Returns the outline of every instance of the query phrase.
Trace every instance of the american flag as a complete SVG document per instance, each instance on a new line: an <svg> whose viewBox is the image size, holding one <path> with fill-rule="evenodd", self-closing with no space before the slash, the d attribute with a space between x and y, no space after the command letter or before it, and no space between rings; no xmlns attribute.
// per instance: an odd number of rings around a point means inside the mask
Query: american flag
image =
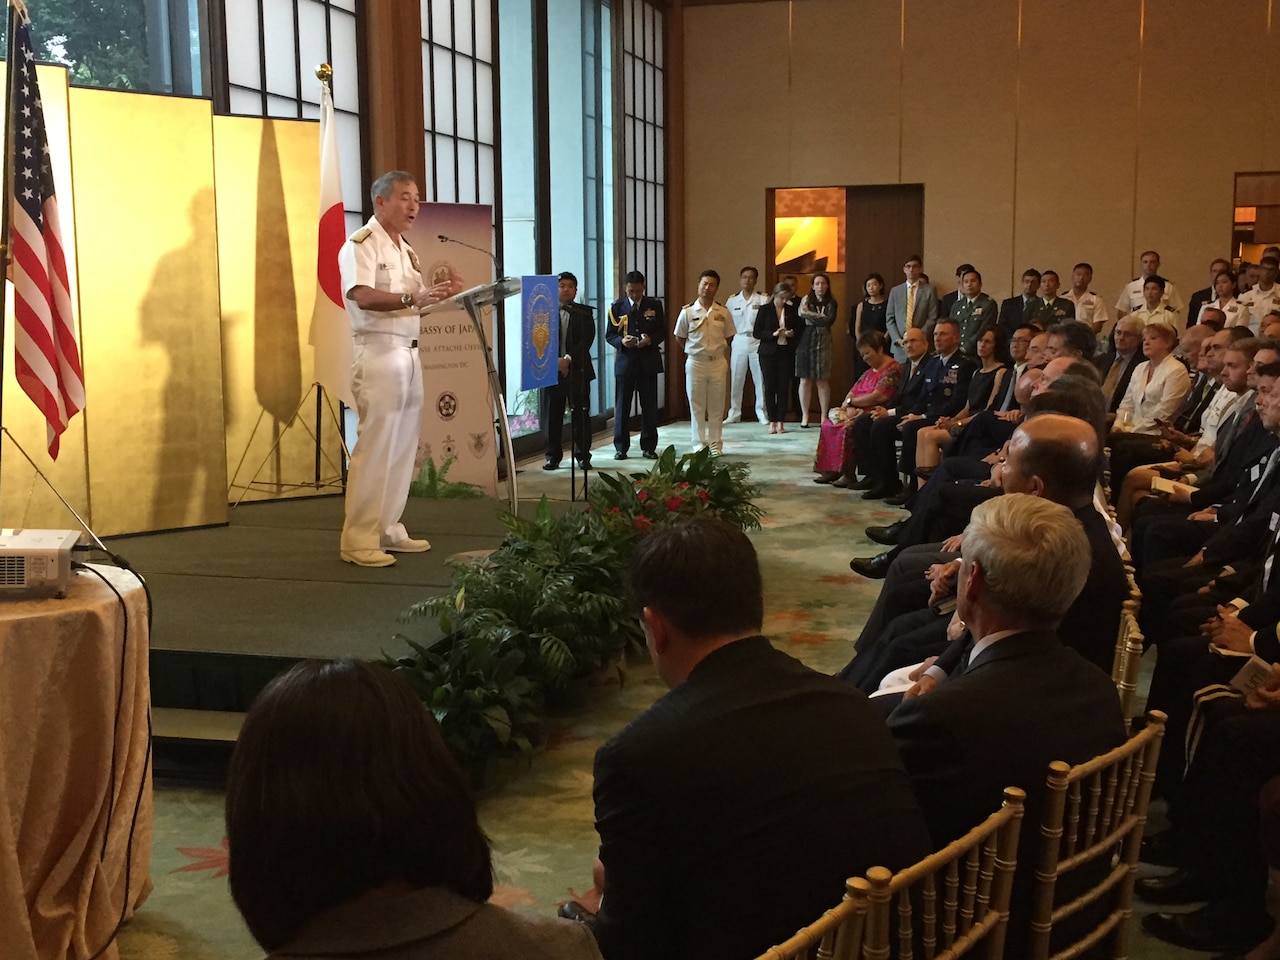
<svg viewBox="0 0 1280 960"><path fill-rule="evenodd" d="M11 278L15 287L15 376L20 386L41 411L47 422L48 451L56 460L61 436L71 418L85 406L84 384L55 193L29 23L18 23L14 58L8 82L16 85L14 105L11 241Z"/></svg>

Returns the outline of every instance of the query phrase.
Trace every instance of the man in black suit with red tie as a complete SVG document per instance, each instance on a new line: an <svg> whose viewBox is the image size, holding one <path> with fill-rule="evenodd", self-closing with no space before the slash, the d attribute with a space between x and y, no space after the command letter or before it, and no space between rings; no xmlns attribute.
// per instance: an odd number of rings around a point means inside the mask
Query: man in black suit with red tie
<svg viewBox="0 0 1280 960"><path fill-rule="evenodd" d="M645 279L643 273L632 271L626 275L624 283L625 296L614 302L609 309L606 339L615 349L615 419L614 430L615 460L627 459L630 443L630 412L634 397L638 396L641 413L640 445L643 457L655 460L658 437L657 410L657 376L663 369L661 346L668 332L662 301L645 295Z"/></svg>

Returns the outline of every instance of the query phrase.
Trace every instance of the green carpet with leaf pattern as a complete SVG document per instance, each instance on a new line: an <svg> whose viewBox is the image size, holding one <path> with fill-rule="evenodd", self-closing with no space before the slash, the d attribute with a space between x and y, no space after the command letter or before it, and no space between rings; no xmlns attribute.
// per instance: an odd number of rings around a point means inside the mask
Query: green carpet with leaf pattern
<svg viewBox="0 0 1280 960"><path fill-rule="evenodd" d="M726 426L724 456L746 461L762 489L763 529L753 534L762 564L766 604L765 632L775 644L820 671L833 672L851 657L852 645L877 595L880 585L849 573L848 558L878 552L862 533L866 525L892 522L903 514L850 492L812 483L812 460L818 431L789 425L787 434L773 437L757 423ZM590 897L592 864L596 850L591 797L593 756L599 746L665 691L651 664L632 664L623 684L592 689L583 710L550 721L546 746L529 761L503 763L491 771L491 784L480 795L481 821L494 847L495 901L521 911L552 915L561 900ZM121 956L127 960L247 960L261 956L229 899L221 793L209 790L157 787L152 872L155 890L120 937ZM568 499L569 470L545 473L533 466L521 473L521 498ZM596 470L644 470L648 462L638 458L615 464L611 444L605 443L594 454ZM1138 929L1133 944L1134 957L1193 957L1148 939ZM660 442L689 450L688 423L663 427Z"/></svg>

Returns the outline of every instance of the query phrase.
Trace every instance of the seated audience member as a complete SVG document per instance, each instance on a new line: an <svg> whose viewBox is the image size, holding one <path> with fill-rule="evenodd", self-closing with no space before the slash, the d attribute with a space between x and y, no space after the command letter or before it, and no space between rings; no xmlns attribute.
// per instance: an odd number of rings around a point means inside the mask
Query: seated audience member
<svg viewBox="0 0 1280 960"><path fill-rule="evenodd" d="M840 407L831 409L821 425L814 469L818 474L815 483L836 483L847 488L855 479L856 454L852 428L853 421L877 406L888 407L897 394L902 367L891 355L887 337L881 331L871 331L859 337L857 346L867 368L850 390Z"/></svg>
<svg viewBox="0 0 1280 960"><path fill-rule="evenodd" d="M274 957L375 957L397 960L490 956L600 958L590 932L569 921L524 916L487 903L493 891L491 855L465 778L445 746L438 725L407 682L381 666L345 659L329 662L302 662L271 683L257 698L245 719L228 772L226 807L231 894L255 940Z"/></svg>
<svg viewBox="0 0 1280 960"><path fill-rule="evenodd" d="M855 469L864 473L864 479L847 483L850 489L867 491L876 485L875 468L869 464L874 451L881 454L880 444L895 429L896 421L901 413L913 408L920 398L925 385L925 372L932 369L929 339L922 328L912 327L907 330L902 340L906 360L902 365L893 406L877 405L850 422L846 442L852 444ZM893 470L891 455L888 464L881 468ZM890 448L894 441L889 438Z"/></svg>
<svg viewBox="0 0 1280 960"><path fill-rule="evenodd" d="M1154 531L1157 539L1167 520L1179 527L1189 515L1203 511L1217 512L1217 507L1230 499L1246 474L1249 465L1264 459L1276 445L1276 438L1263 425L1257 413L1260 368L1280 361L1280 352L1270 342L1257 338L1248 338L1233 345L1232 350L1250 358L1247 371L1245 396L1232 415L1220 425L1215 443L1215 460L1210 470L1196 480L1197 486L1193 489L1176 488L1170 494L1142 499L1135 507L1129 540L1135 565L1141 570L1145 567L1147 538ZM1204 543L1201 537L1191 549Z"/></svg>
<svg viewBox="0 0 1280 960"><path fill-rule="evenodd" d="M895 548L875 557L852 559L849 566L855 573L875 579L885 576L902 549L925 543L944 540L961 532L967 523L973 506L995 493L991 487L997 447L986 457L967 456L946 457L909 504L910 518L885 526L870 526L865 531L868 539ZM1081 361L1052 360L1025 408L1026 414L1055 412L1078 417L1097 426L1100 446L1105 433L1105 419L1101 416L1096 374L1091 371L1089 377L1060 375L1061 370L1073 369L1079 372L1085 369ZM1006 422L1008 432L1000 446L1004 446L1017 428L1017 422Z"/></svg>
<svg viewBox="0 0 1280 960"><path fill-rule="evenodd" d="M1204 727L1184 779L1168 807L1172 828L1143 841L1143 859L1178 868L1171 874L1140 879L1134 889L1140 898L1152 904L1186 904L1209 901L1190 913L1154 913L1143 918L1144 930L1162 940L1189 950L1244 952L1271 933L1267 941L1248 953L1251 957L1271 958L1279 955L1280 939L1266 909L1267 864L1280 865L1277 847L1280 785L1280 665L1273 665L1271 681L1243 699L1233 688L1215 689L1215 698L1205 702Z"/></svg>
<svg viewBox="0 0 1280 960"><path fill-rule="evenodd" d="M914 479L915 438L919 429L931 425L941 416L954 415L963 405L975 363L959 351L959 324L950 318L936 321L933 334L936 353L921 365L920 385L907 404L905 387L893 413L887 408L874 408L870 419L860 417L855 423L855 441L860 467L865 470L870 483L862 499L891 499L902 494L903 488L898 476L899 466ZM895 456L895 445L899 438L903 444L900 465Z"/></svg>
<svg viewBox="0 0 1280 960"><path fill-rule="evenodd" d="M943 446L949 446L958 434L977 414L993 409L996 400L1004 394L1003 385L1009 373L1009 359L1006 353L1003 334L994 326L982 331L977 342L977 356L979 367L971 377L965 405L954 417L941 416L932 427L922 429L917 435L916 468L917 477L927 478L941 459Z"/></svg>
<svg viewBox="0 0 1280 960"><path fill-rule="evenodd" d="M1236 327L1215 334L1205 345L1206 369L1219 389L1204 392L1203 413L1189 411L1186 419L1199 419L1199 434L1182 433L1184 417L1179 417L1179 425L1162 428L1162 433L1173 455L1169 461L1131 468L1123 480L1121 491L1116 499L1117 519L1122 529L1128 532L1133 513L1138 501L1152 497L1152 479L1163 476L1194 487L1199 475L1208 476L1216 460L1221 427L1235 416L1241 405L1251 398L1247 386L1252 353L1232 348L1235 331L1247 332L1247 328ZM1185 502L1185 492L1179 496Z"/></svg>
<svg viewBox="0 0 1280 960"><path fill-rule="evenodd" d="M1114 414L1126 392L1134 370L1145 359L1141 349L1143 324L1136 318L1126 317L1116 323L1113 329L1113 343L1108 351L1097 356L1094 361L1102 378L1103 391L1108 413Z"/></svg>
<svg viewBox="0 0 1280 960"><path fill-rule="evenodd" d="M1068 320L1052 325L1046 329L1047 337L1043 355L1046 362L1061 357L1067 357L1084 360L1091 360L1096 351L1096 340L1089 326L1073 320Z"/></svg>
<svg viewBox="0 0 1280 960"><path fill-rule="evenodd" d="M1093 495L1100 460L1097 433L1086 421L1073 417L1047 413L1028 418L1009 443L999 483L1005 492L1031 493L1070 507L1085 531L1093 560L1086 583L1062 620L1063 641L1109 673L1114 643L1127 586L1123 566L1103 515L1097 510ZM954 595L953 579L960 565L955 551L964 541L960 536L947 543L921 548L918 553L904 552L896 580L887 583L856 646L857 654L839 676L870 694L889 672L947 651L929 676L934 682L944 677L959 647L946 641L946 617L931 606ZM915 570L914 580L906 571Z"/></svg>
<svg viewBox="0 0 1280 960"><path fill-rule="evenodd" d="M1110 676L1061 643L1059 623L1084 585L1091 561L1089 539L1069 508L1029 494L1007 494L977 507L965 534L956 590L957 613L975 640L955 672L929 693L904 699L888 720L937 847L956 839L998 806L1003 788L1012 784L1027 790L1026 824L1035 825L1043 819L1046 775L1050 761L1080 764L1125 742L1125 728L1119 701ZM1034 870L1019 870L1015 877L1005 956L1027 956ZM1034 864L1044 842L1038 830L1030 829L1020 835L1018 863ZM1074 894L1070 874L1058 886L1062 901Z"/></svg>
<svg viewBox="0 0 1280 960"><path fill-rule="evenodd" d="M1261 336L1265 338L1274 340L1280 338L1280 312L1273 311L1263 318Z"/></svg>
<svg viewBox="0 0 1280 960"><path fill-rule="evenodd" d="M897 870L919 859L927 843L923 822L888 730L862 694L776 650L760 633L764 609L759 568L751 541L736 528L717 520L695 520L651 533L635 548L630 588L658 674L673 689L601 747L596 756L594 798L604 880L602 902L593 927L606 958L750 958L779 943L841 901L845 880L877 864Z"/></svg>
<svg viewBox="0 0 1280 960"><path fill-rule="evenodd" d="M1112 482L1113 490L1118 490L1123 477L1132 467L1157 460L1165 453L1160 436L1160 421L1171 422L1191 391L1190 375L1180 361L1171 354L1177 335L1172 327L1160 321L1153 321L1143 329L1143 351L1146 359L1135 368L1125 395L1118 406L1110 437Z"/></svg>

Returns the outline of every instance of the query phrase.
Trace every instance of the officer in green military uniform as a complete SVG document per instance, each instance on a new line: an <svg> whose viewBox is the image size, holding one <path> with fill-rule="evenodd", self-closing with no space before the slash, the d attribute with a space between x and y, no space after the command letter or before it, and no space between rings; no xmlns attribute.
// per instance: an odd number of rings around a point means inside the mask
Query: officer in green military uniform
<svg viewBox="0 0 1280 960"><path fill-rule="evenodd" d="M1036 299L1028 304L1025 316L1027 321L1040 324L1046 329L1052 325L1076 318L1076 308L1074 302L1058 295L1060 280L1055 271L1049 270L1042 274L1040 287Z"/></svg>
<svg viewBox="0 0 1280 960"><path fill-rule="evenodd" d="M949 316L959 325L961 348L966 355L972 357L976 356L976 345L983 329L988 326L996 326L999 309L995 301L982 291L982 275L975 269L969 269L961 276L959 295L951 308Z"/></svg>

